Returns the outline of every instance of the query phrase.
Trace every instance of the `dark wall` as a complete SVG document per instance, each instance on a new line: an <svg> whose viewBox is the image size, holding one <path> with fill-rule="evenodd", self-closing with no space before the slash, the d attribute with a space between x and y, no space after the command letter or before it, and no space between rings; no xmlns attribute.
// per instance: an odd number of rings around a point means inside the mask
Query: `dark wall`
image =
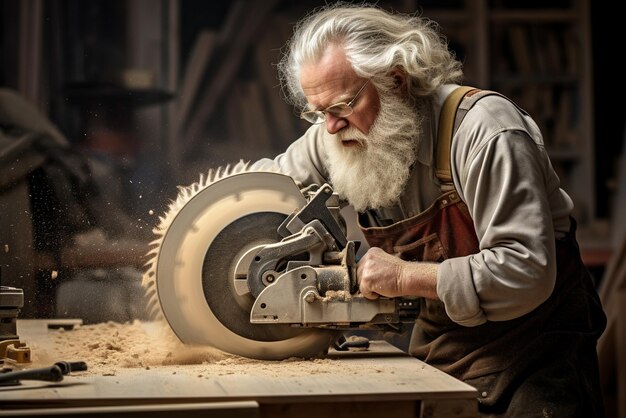
<svg viewBox="0 0 626 418"><path fill-rule="evenodd" d="M622 59L624 45L623 24L622 16L604 2L591 2L592 10L592 31L595 111L595 120L596 184L598 207L598 216L607 217L611 208L612 198L618 186L615 182L617 159L623 150L626 133L626 102L625 98L626 90L624 82L624 65L619 63Z"/></svg>

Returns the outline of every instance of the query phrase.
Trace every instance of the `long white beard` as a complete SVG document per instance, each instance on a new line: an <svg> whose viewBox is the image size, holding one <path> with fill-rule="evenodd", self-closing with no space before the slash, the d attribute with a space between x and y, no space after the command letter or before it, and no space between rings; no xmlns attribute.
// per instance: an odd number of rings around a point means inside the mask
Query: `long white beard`
<svg viewBox="0 0 626 418"><path fill-rule="evenodd" d="M355 128L350 127L333 136L326 149L330 179L334 189L341 197L346 199L358 212L368 209L377 209L390 206L397 202L410 175L411 167L415 160L420 139L423 118L415 108L393 94L380 95L380 112L368 134L364 134ZM341 144L341 138L360 141L358 146L346 147Z"/></svg>

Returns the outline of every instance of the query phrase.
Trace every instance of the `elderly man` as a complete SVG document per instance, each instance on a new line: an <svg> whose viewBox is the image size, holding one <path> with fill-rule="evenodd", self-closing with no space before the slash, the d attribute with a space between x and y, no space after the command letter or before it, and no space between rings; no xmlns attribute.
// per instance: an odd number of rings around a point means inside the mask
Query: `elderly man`
<svg viewBox="0 0 626 418"><path fill-rule="evenodd" d="M367 297L421 296L423 302L412 335L409 353L478 388L481 414L492 416L592 417L604 415L599 387L595 345L607 322L591 279L581 261L575 238L576 223L570 215L573 204L552 168L537 125L529 115L503 96L474 90L463 99L451 145L437 144L438 122L443 102L458 86L463 72L433 23L419 17L388 13L374 6L328 6L310 15L298 24L279 67L284 88L312 127L277 158L257 161L252 168L278 168L304 185L327 183L359 213L359 224L370 247L358 263L357 274L361 293Z"/></svg>

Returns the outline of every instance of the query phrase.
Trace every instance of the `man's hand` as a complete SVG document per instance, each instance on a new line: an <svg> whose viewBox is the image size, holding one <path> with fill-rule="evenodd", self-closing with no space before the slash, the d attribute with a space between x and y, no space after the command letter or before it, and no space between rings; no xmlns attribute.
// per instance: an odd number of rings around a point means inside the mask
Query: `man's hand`
<svg viewBox="0 0 626 418"><path fill-rule="evenodd" d="M357 264L357 279L361 293L368 299L375 299L381 296L389 297L408 296L419 296L437 300L436 286L437 280L437 264L431 263L410 262L402 260L388 253L377 247L371 247Z"/></svg>
<svg viewBox="0 0 626 418"><path fill-rule="evenodd" d="M402 272L402 265L403 261L377 247L371 247L357 264L357 279L360 291L367 299L375 299L380 296L393 297L402 296L402 286L400 279Z"/></svg>

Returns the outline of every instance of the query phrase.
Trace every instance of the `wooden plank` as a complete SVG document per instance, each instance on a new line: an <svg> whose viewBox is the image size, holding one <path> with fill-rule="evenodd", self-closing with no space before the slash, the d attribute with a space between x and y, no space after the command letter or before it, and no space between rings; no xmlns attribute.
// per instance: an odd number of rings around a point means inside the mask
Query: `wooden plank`
<svg viewBox="0 0 626 418"><path fill-rule="evenodd" d="M250 80L244 84L244 88L245 94L243 102L244 106L238 115L247 115L248 131L246 146L257 150L261 153L274 150L273 134L270 130L270 124L268 116L267 107L263 101L261 93L261 88L258 81Z"/></svg>
<svg viewBox="0 0 626 418"><path fill-rule="evenodd" d="M621 244L622 250L626 252L625 245L626 247L626 220L623 215L623 211L626 206L626 130L625 128L622 144L622 152L616 163L616 177L615 190L612 196L611 215L611 223L610 244L617 249Z"/></svg>
<svg viewBox="0 0 626 418"><path fill-rule="evenodd" d="M626 275L623 270L626 266L626 234L622 240L621 244L617 250L613 252L611 259L608 264L599 287L599 294L603 304L608 304L610 299L616 290L620 288L626 284Z"/></svg>
<svg viewBox="0 0 626 418"><path fill-rule="evenodd" d="M624 409L622 417L626 417L626 407L621 404L626 397L626 393L617 393L617 399L614 395L616 391L626 391L626 362L623 354L626 349L626 308L624 304L626 300L624 285L626 281L626 261L623 256L626 251L626 238L618 253L614 254L611 262L600 284L599 294L607 317L607 327L599 339L597 346L601 387L604 395L608 410Z"/></svg>
<svg viewBox="0 0 626 418"><path fill-rule="evenodd" d="M611 335L612 329L612 325L616 322L618 313L620 309L620 305L619 292L623 291L626 283L626 260L619 258L616 263L615 270L611 270L610 275L605 277L601 283L600 298L607 317L608 324L607 329L598 341L598 351L602 352L605 344L612 344L608 342L614 337Z"/></svg>
<svg viewBox="0 0 626 418"><path fill-rule="evenodd" d="M344 418L381 417L406 418L415 418L416 409L419 409L419 402L411 401L385 402L377 402L365 401L363 402L348 402L340 404L329 402L311 402L291 404L261 404L260 408L262 417L287 417L310 418L319 418L323 417Z"/></svg>
<svg viewBox="0 0 626 418"><path fill-rule="evenodd" d="M42 79L43 23L43 1L37 0L25 0L20 2L20 35L18 39L19 47L19 53L18 88L25 98L36 105L45 114L49 113L43 104L48 102L46 95L46 90L42 88Z"/></svg>
<svg viewBox="0 0 626 418"><path fill-rule="evenodd" d="M271 21L271 26L273 30L265 32L255 47L256 70L258 73L261 84L262 94L266 100L268 110L267 114L271 119L271 124L275 130L274 146L281 149L295 138L295 128L296 116L291 105L282 99L277 71L275 65L280 58L280 49L287 40L291 28L285 17L274 15Z"/></svg>
<svg viewBox="0 0 626 418"><path fill-rule="evenodd" d="M582 200L579 205L588 219L596 219L595 189L594 176L595 171L594 150L594 116L595 112L593 84L593 64L592 47L590 0L574 2L575 8L574 13L576 20L572 27L578 31L579 41L574 47L580 52L579 61L580 65L579 70L579 107L576 114L583 115L577 120L579 140L577 146L581 156L580 168L572 177L572 182L583 192L578 194L578 198ZM584 217L579 219L584 222Z"/></svg>
<svg viewBox="0 0 626 418"><path fill-rule="evenodd" d="M165 63L165 86L168 92L179 92L180 53L181 45L180 37L181 27L181 0L167 0L165 7L164 31L165 33L164 47ZM176 100L166 104L165 110L166 128L166 136L164 145L165 153L169 155L169 174L175 179L180 179L181 173L180 150L178 138L179 127L176 116L177 112Z"/></svg>
<svg viewBox="0 0 626 418"><path fill-rule="evenodd" d="M158 366L125 368L120 366L114 374L101 375L73 373L65 377L62 382L51 384L44 382L24 381L20 387L0 387L0 397L5 408L94 407L109 407L119 405L151 405L179 403L253 401L270 410L274 408L291 408L295 405L335 404L337 409L347 413L355 405L372 405L363 411L393 410L393 405L403 405L398 411L418 410L419 402L428 401L431 406L451 402L458 405L477 404L476 389L410 356L382 341L372 341L370 351L330 352L326 359L275 361L259 361L244 359L243 367L235 368L234 363L222 364L207 362L193 366L189 364L173 364ZM45 320L17 320L21 339L33 347L33 358L43 354L48 362L85 359L58 359L53 351L45 351L47 347L60 347L66 338L68 343L77 343L73 335L76 331L48 331ZM299 369L304 363L316 372Z"/></svg>
<svg viewBox="0 0 626 418"><path fill-rule="evenodd" d="M179 133L183 131L193 104L196 99L202 81L204 77L209 64L210 60L214 53L218 42L218 35L213 31L206 29L199 32L189 56L181 83L180 91L177 98L175 122L177 127L176 132Z"/></svg>
<svg viewBox="0 0 626 418"><path fill-rule="evenodd" d="M528 31L525 26L519 25L512 25L509 29L510 48L513 54L514 62L515 66L514 71L524 74L531 74L535 71L533 54L530 48L530 39Z"/></svg>
<svg viewBox="0 0 626 418"><path fill-rule="evenodd" d="M258 418L260 414L258 403L251 401L241 401L239 402L186 403L158 405L134 405L101 407L55 408L28 409L6 412L0 411L0 417L4 416L29 418L27 417L57 416L77 418L105 417L160 418L169 418L173 416L183 416L187 418Z"/></svg>
<svg viewBox="0 0 626 418"><path fill-rule="evenodd" d="M235 6L233 10L237 17L229 27L236 27L235 34L225 42L224 48L220 48L221 56L217 68L214 73L210 75L210 79L202 93L195 115L190 121L183 138L186 144L185 151L191 154L196 143L202 137L202 133L210 117L218 104L222 102L224 94L229 88L250 45L255 39L259 30L265 22L267 17L279 0L270 0L264 1L258 0L251 3L245 3L245 8ZM230 29L225 31L230 34ZM242 3L237 1L236 5Z"/></svg>
<svg viewBox="0 0 626 418"><path fill-rule="evenodd" d="M626 291L622 290L615 296L619 301L619 307L616 324L616 345L615 349L616 355L616 376L618 407L619 417L626 417L626 356L624 355L626 352Z"/></svg>

